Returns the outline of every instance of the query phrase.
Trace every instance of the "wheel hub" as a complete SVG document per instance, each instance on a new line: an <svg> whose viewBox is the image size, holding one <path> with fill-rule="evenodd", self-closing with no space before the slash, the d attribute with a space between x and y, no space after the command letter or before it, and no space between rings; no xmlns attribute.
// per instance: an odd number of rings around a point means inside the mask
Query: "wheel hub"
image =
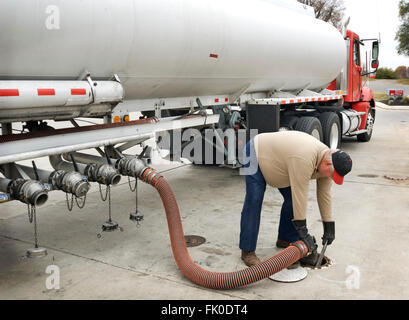
<svg viewBox="0 0 409 320"><path fill-rule="evenodd" d="M337 124L335 123L334 123L331 128L330 135L330 147L332 150L336 150L339 144L339 128Z"/></svg>

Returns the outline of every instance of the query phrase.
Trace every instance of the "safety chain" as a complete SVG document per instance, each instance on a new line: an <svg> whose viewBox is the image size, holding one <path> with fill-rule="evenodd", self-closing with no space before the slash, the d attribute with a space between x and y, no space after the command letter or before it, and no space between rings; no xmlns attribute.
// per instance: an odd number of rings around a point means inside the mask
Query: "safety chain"
<svg viewBox="0 0 409 320"><path fill-rule="evenodd" d="M34 232L35 248L38 248L38 232L37 227L36 210L36 206L35 206L28 204L27 207L28 211L28 215L29 221L31 224L34 223Z"/></svg>
<svg viewBox="0 0 409 320"><path fill-rule="evenodd" d="M110 185L108 185L105 192L105 197L103 194L101 184L99 184L99 190L102 201L104 202L106 201L108 197L108 193L110 193Z"/></svg>
<svg viewBox="0 0 409 320"><path fill-rule="evenodd" d="M35 212L35 206L31 206L30 204L27 204L28 216L30 224L33 223L33 219Z"/></svg>
<svg viewBox="0 0 409 320"><path fill-rule="evenodd" d="M109 222L113 221L112 220L111 211L111 187L109 184L107 187L108 200L109 216Z"/></svg>
<svg viewBox="0 0 409 320"><path fill-rule="evenodd" d="M80 198L75 196L75 201L79 209L83 209L84 208L86 203L86 199L87 195L83 196L85 197ZM74 205L74 196L75 195L71 194L71 198L69 201L69 197L67 192L66 195L66 201L67 207L70 212L72 212Z"/></svg>
<svg viewBox="0 0 409 320"><path fill-rule="evenodd" d="M85 195L85 196L81 198L77 197L75 197L75 200L77 205L79 209L83 209L84 208L86 203L87 195Z"/></svg>
<svg viewBox="0 0 409 320"><path fill-rule="evenodd" d="M129 176L128 177L128 184L131 192L135 192L137 188L137 177L134 184L134 187L132 187L131 182L131 180Z"/></svg>
<svg viewBox="0 0 409 320"><path fill-rule="evenodd" d="M104 202L108 200L109 216L109 221L113 220L111 218L111 185L107 185L106 189L105 196L104 196L102 191L101 184L99 184L99 189L101 198Z"/></svg>
<svg viewBox="0 0 409 320"><path fill-rule="evenodd" d="M67 207L70 212L73 210L74 202L73 195L71 195L71 201L69 201L68 193L66 193L66 201Z"/></svg>

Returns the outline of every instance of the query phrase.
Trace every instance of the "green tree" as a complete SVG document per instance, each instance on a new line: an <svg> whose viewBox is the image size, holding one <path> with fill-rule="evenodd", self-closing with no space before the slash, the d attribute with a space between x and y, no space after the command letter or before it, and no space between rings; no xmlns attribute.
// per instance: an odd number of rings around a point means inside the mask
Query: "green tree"
<svg viewBox="0 0 409 320"><path fill-rule="evenodd" d="M330 23L339 29L341 27L345 9L344 5L343 0L298 0L298 2L311 6L315 9L315 14L316 18L317 18Z"/></svg>
<svg viewBox="0 0 409 320"><path fill-rule="evenodd" d="M400 0L399 5L399 17L401 21L401 25L400 25L396 35L396 40L397 40L399 44L398 45L397 50L400 55L404 55L409 56L409 1L407 0Z"/></svg>
<svg viewBox="0 0 409 320"><path fill-rule="evenodd" d="M376 79L397 79L397 75L395 71L390 68L379 68L376 74Z"/></svg>

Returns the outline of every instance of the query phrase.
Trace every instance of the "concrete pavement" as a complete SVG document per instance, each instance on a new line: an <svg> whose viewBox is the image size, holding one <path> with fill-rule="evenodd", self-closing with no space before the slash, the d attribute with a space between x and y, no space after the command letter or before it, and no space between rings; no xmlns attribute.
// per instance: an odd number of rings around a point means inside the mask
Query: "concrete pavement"
<svg viewBox="0 0 409 320"><path fill-rule="evenodd" d="M24 252L32 246L33 230L28 221L26 207L18 202L0 208L0 299L192 299L207 300L245 299L258 300L285 299L353 299L409 299L409 254L403 245L409 241L408 227L409 223L409 180L392 180L384 178L409 178L409 110L386 110L379 108L372 141L368 143L359 143L353 138L344 141L342 147L354 159L354 167L343 187L333 186L333 209L336 220L336 241L326 251L333 265L321 270L309 270L309 276L302 282L291 284L277 283L267 279L246 287L233 290L217 291L201 288L185 278L177 268L171 252L165 216L160 200L153 187L139 183L140 210L146 217L139 227L127 219L134 206L134 196L130 191L126 181L113 189L113 217L123 228L123 232L105 233L99 239L101 225L107 218L107 209L95 187L88 196L86 209L67 213L65 200L61 195L52 193L50 201L38 210L40 244L48 249L48 256L40 259L27 259ZM231 271L243 269L238 244L240 215L245 192L244 178L236 171L226 168L203 167L177 164L173 166L160 166L161 171L172 187L179 202L185 233L206 237L206 244L188 250L194 261L205 269L216 271ZM257 252L262 259L277 253L275 246L282 198L277 190L268 187L265 198ZM315 194L315 184L311 182L307 215L309 229L319 240L322 235L322 226ZM60 289L47 289L47 281L55 274L52 270L59 270Z"/></svg>

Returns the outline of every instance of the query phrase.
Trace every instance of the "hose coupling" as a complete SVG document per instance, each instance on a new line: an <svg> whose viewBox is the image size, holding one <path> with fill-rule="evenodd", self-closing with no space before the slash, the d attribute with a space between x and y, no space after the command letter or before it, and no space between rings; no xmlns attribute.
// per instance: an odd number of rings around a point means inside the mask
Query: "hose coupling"
<svg viewBox="0 0 409 320"><path fill-rule="evenodd" d="M146 168L143 172L141 177L140 178L140 179L148 184L151 184L152 186L152 182L154 178L160 178L163 176L151 168Z"/></svg>
<svg viewBox="0 0 409 320"><path fill-rule="evenodd" d="M90 189L90 185L85 176L76 171L66 172L62 170L57 170L52 173L49 178L49 182L55 189L60 190L66 193L72 194L79 198L83 197L87 194Z"/></svg>
<svg viewBox="0 0 409 320"><path fill-rule="evenodd" d="M44 185L37 181L32 180L16 179L11 182L8 187L8 193L10 193L13 198L22 202L28 204L35 206L40 206L46 203L48 199L48 194L44 187Z"/></svg>
<svg viewBox="0 0 409 320"><path fill-rule="evenodd" d="M297 241L297 242L292 243L289 245L297 247L300 251L302 256L303 257L307 256L309 251L308 246L304 243L306 242L301 241Z"/></svg>
<svg viewBox="0 0 409 320"><path fill-rule="evenodd" d="M144 172L145 170L149 168L143 159L140 159L136 157L124 157L116 162L115 166L120 174L131 177L140 178Z"/></svg>
<svg viewBox="0 0 409 320"><path fill-rule="evenodd" d="M120 182L121 178L120 174L118 174L117 170L111 165L106 164L100 165L94 164L90 164L85 168L84 173L90 182L96 182L100 184L109 185L116 185Z"/></svg>

